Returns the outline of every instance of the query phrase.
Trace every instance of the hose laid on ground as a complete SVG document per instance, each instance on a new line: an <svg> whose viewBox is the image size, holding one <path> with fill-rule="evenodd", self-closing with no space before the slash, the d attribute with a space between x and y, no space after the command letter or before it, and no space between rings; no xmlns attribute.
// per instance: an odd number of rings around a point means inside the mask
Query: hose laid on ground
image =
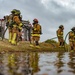
<svg viewBox="0 0 75 75"><path fill-rule="evenodd" d="M49 40L55 39L58 37L54 37Z"/></svg>
<svg viewBox="0 0 75 75"><path fill-rule="evenodd" d="M54 37L50 39L48 40L52 40L57 38L59 37ZM51 45L55 47L56 46L52 43L50 43Z"/></svg>
<svg viewBox="0 0 75 75"><path fill-rule="evenodd" d="M72 31L69 31L66 35L64 41L65 42L64 45L64 49L66 52L66 46L65 45L68 34ZM58 37L53 37L55 38L51 38L50 40L55 39Z"/></svg>

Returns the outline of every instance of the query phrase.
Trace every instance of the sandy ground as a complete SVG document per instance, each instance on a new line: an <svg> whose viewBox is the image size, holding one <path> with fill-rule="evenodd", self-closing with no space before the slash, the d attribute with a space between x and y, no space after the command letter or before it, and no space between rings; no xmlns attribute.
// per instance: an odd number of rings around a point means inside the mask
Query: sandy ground
<svg viewBox="0 0 75 75"><path fill-rule="evenodd" d="M4 51L8 52L9 51L30 51L37 52L35 51L39 52L50 51L57 51L61 50L60 51L65 49L63 48L58 48L58 45L56 44L50 43L52 44L42 42L41 44L40 42L40 48L36 48L34 45L34 47L30 47L30 42L28 41L21 41L17 43L19 44L15 45L12 45L12 44L8 42L9 41L4 39L3 42L1 39L0 42L0 52Z"/></svg>

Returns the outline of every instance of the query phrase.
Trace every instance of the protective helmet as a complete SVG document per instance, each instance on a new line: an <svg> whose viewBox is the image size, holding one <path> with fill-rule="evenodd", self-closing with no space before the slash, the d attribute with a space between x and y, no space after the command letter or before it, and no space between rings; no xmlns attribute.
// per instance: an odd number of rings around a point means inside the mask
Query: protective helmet
<svg viewBox="0 0 75 75"><path fill-rule="evenodd" d="M14 9L10 12L16 15L19 15L21 13L20 10Z"/></svg>
<svg viewBox="0 0 75 75"><path fill-rule="evenodd" d="M61 25L60 24L59 28L63 28L65 26Z"/></svg>
<svg viewBox="0 0 75 75"><path fill-rule="evenodd" d="M10 12L13 13L17 12L16 11L16 9L14 9Z"/></svg>
<svg viewBox="0 0 75 75"><path fill-rule="evenodd" d="M38 20L35 18L33 21L38 23Z"/></svg>
<svg viewBox="0 0 75 75"><path fill-rule="evenodd" d="M74 31L75 31L75 27L72 27L71 30Z"/></svg>
<svg viewBox="0 0 75 75"><path fill-rule="evenodd" d="M7 19L8 20L9 19L9 15L7 15L3 17L5 18L3 19Z"/></svg>
<svg viewBox="0 0 75 75"><path fill-rule="evenodd" d="M21 14L20 10L16 10L15 14L20 15Z"/></svg>

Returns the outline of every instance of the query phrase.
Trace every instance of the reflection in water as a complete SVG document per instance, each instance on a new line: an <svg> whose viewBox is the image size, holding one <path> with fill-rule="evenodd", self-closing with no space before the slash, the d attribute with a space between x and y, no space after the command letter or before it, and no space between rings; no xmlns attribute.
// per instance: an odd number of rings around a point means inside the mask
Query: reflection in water
<svg viewBox="0 0 75 75"><path fill-rule="evenodd" d="M63 70L60 68L64 66L64 64L62 60L64 53L63 52L59 52L57 56L58 59L55 65L56 67L57 65L57 72L60 73L63 71Z"/></svg>
<svg viewBox="0 0 75 75"><path fill-rule="evenodd" d="M63 53L59 52L43 53L31 52L33 53L28 53L14 52L15 53L10 52L9 53L1 54L0 55L0 75L75 75L75 55L74 53L64 52L66 53L61 52Z"/></svg>
<svg viewBox="0 0 75 75"><path fill-rule="evenodd" d="M38 57L38 53L36 51L33 55L33 53L30 53L30 57L31 55L30 60L30 65L33 69L33 73L40 71L39 70L38 66L38 62L39 58Z"/></svg>
<svg viewBox="0 0 75 75"><path fill-rule="evenodd" d="M64 53L63 52L62 53L61 52L52 52L52 53L41 53L39 54L40 56L39 56L39 65L38 66L39 66L40 70L38 73L36 73L34 75L75 75L75 55L72 55L72 57L73 59L70 58L69 56L71 56L69 53L69 52L64 52ZM71 61L73 64L70 64ZM73 60L73 61L72 61ZM72 65L73 65L73 66ZM73 67L73 68L72 67Z"/></svg>
<svg viewBox="0 0 75 75"><path fill-rule="evenodd" d="M33 73L38 71L38 53L21 53L17 52L19 53L15 52L17 53L12 53L0 54L0 75L30 75L28 74L33 75Z"/></svg>
<svg viewBox="0 0 75 75"><path fill-rule="evenodd" d="M68 62L68 64L71 69L71 70L68 71L71 72L75 74L75 53L69 53L70 62Z"/></svg>

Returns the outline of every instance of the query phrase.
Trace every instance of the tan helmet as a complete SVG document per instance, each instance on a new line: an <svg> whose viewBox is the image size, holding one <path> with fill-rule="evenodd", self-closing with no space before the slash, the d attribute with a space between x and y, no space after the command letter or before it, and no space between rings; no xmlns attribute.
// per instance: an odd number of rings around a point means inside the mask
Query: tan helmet
<svg viewBox="0 0 75 75"><path fill-rule="evenodd" d="M63 28L65 26L61 25L60 24L59 28Z"/></svg>
<svg viewBox="0 0 75 75"><path fill-rule="evenodd" d="M71 30L74 31L75 31L75 27L72 27Z"/></svg>
<svg viewBox="0 0 75 75"><path fill-rule="evenodd" d="M21 14L20 10L16 10L15 14L20 15Z"/></svg>
<svg viewBox="0 0 75 75"><path fill-rule="evenodd" d="M14 9L10 12L14 14L15 13L17 9Z"/></svg>
<svg viewBox="0 0 75 75"><path fill-rule="evenodd" d="M21 14L20 10L14 9L10 12L16 15L20 15Z"/></svg>

